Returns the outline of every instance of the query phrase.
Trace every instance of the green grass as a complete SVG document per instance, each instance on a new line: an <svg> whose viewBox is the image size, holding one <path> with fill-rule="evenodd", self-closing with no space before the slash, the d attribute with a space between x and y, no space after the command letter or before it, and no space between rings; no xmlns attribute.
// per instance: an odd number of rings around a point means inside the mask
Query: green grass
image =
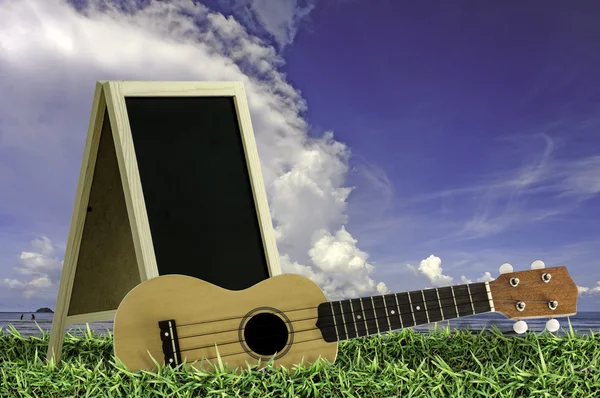
<svg viewBox="0 0 600 398"><path fill-rule="evenodd" d="M378 336L341 343L337 360L333 365L321 362L310 367L291 370L270 368L265 371L247 369L240 373L220 369L214 374L178 369L164 368L157 372L129 372L112 356L112 335L95 335L88 330L79 337L71 334L66 335L62 361L57 364L44 363L49 334L39 337L23 337L12 327L4 335L0 329L0 397L262 397L528 397L600 397L600 333L582 335L569 330L566 336L555 336L546 332L539 335L529 332L523 337L506 337L497 330L476 333L438 329L427 336L407 328L386 338Z"/></svg>

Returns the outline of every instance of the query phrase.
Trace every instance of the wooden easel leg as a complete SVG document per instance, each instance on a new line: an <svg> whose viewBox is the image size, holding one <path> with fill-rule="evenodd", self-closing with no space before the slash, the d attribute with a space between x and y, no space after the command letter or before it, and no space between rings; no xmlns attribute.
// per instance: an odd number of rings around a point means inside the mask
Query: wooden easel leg
<svg viewBox="0 0 600 398"><path fill-rule="evenodd" d="M52 325L46 359L60 362L67 318L69 311L71 296L82 238L96 160L100 136L106 109L106 104L102 89L102 85L99 81L96 86L88 130L74 205L73 212L65 254L54 315Z"/></svg>
<svg viewBox="0 0 600 398"><path fill-rule="evenodd" d="M60 361L64 339L67 315L69 307L70 300L75 271L71 262L69 269L65 269L67 264L63 265L63 269L59 289L59 293L57 299L55 311L53 318L46 360L57 363Z"/></svg>

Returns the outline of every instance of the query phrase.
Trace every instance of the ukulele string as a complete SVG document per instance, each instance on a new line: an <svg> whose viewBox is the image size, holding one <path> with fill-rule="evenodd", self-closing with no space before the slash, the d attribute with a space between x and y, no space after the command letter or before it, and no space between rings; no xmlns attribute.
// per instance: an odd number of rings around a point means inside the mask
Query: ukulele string
<svg viewBox="0 0 600 398"><path fill-rule="evenodd" d="M182 324L177 324L177 327L193 326L197 325L221 322L226 321L243 319L245 315L241 316L237 316L206 321L199 321ZM308 307L295 309L284 310L280 311L286 315L291 312L317 309L319 306ZM471 297L471 294L466 294L464 295L452 296L440 298L445 300L453 297L455 299L466 297ZM495 293L505 290L515 289L511 286L502 288L494 289ZM519 286L525 286L542 283L541 281L537 281L533 282L520 284ZM392 295L405 294L418 294L421 290L394 294L393 292ZM338 300L336 301L327 301L324 303L337 303L346 300ZM373 310L380 309L385 309L385 306L381 307L373 307ZM494 302L499 301L507 301L500 299L493 299ZM544 301L542 300L528 300L529 302L540 301ZM350 312L346 312L342 314L350 314ZM359 300L366 299L364 298L359 298ZM462 287L467 285L458 285ZM384 297L382 296L373 296L376 297ZM487 299L481 301L488 301ZM508 301L514 301L513 299Z"/></svg>
<svg viewBox="0 0 600 398"><path fill-rule="evenodd" d="M240 320L244 317L237 316L214 320L188 323L184 324L177 324L176 327L181 332L181 328L189 326L195 326L232 320ZM178 337L178 340L186 339L196 337L200 337L219 334L223 333L239 331L239 327L232 329L227 329L206 333L194 334ZM375 316L368 321L377 321L389 318L389 314L382 316L378 316L378 310L385 310L386 306L373 306L372 310ZM453 300L469 297L469 303L460 303L461 306L471 303L475 304L477 303L490 302L486 295L486 299L477 301L472 301L472 295L468 294L452 296ZM344 322L340 323L340 326L350 324L351 322L345 322L345 315L352 315L353 312L344 311L340 301L324 302L326 303L335 303L340 302L340 307L342 311L337 313L343 318ZM393 314L394 316L413 315L417 312L412 311L412 305L404 304L397 307L399 308L397 309L409 307L410 311L405 311L397 314ZM281 311L281 312L287 315L288 313L305 310L313 310L319 308L317 306ZM503 305L499 306L495 304L500 304L501 301L507 301L514 304L515 300L509 299L495 299L493 301L495 305L495 311ZM434 310L439 308L443 311L444 308L454 308L456 311L456 306L460 304L458 303L445 306L428 308L427 311ZM318 315L306 318L298 319L291 321L291 323L318 319ZM494 290L496 293L505 290L515 289L511 285L510 287L500 288ZM541 281L536 281L534 282L520 284L523 286L541 283ZM257 329L266 329L268 326L258 324ZM545 302L545 300L528 300L528 302ZM440 300L445 300L452 297L440 297ZM311 328L313 329L301 330L304 331L308 331L317 329L319 328ZM155 333L147 332L143 335L150 335ZM409 292L417 295L419 291ZM364 310L361 309L361 312L364 317ZM367 319L363 318L363 323L367 321ZM239 339L234 341L233 343L241 341ZM356 322L351 323L356 325Z"/></svg>
<svg viewBox="0 0 600 398"><path fill-rule="evenodd" d="M379 334L382 332L368 333L369 328L368 321L375 321L376 329L379 329L378 324L379 320L390 319L390 313L379 317L375 311L375 318L363 318L357 321L354 317L347 322L343 314L354 314L349 312L342 313L342 318L344 322L335 324L327 325L323 327L334 327L338 341L347 339L340 339L337 331L338 327L344 326L346 336L350 335L347 328L349 326L353 326L356 337L363 337L371 335ZM213 332L183 336L178 336L178 341L196 337L202 337L224 333L233 332L240 332L239 328L223 330ZM191 351L201 349L210 348L214 346L214 342L208 345L198 346L179 350L180 352ZM410 315L412 316L422 311L412 311L400 312L391 315L399 317L402 326L402 316ZM455 310L456 306L454 304L445 306L428 308L427 311L441 309L440 315L443 315L443 309L451 308ZM220 346L235 344L246 341L246 339L241 339L237 339L224 342L217 344ZM293 334L312 331L321 329L318 327L313 327L306 329L292 330ZM366 335L360 336L356 325L363 322ZM307 317L309 318L298 319L290 321L290 324L317 319L319 317ZM417 326L417 323L409 326L384 330L386 332ZM277 336L275 333L268 335L261 335L260 339L267 339ZM448 319L441 319L436 321L419 323L420 324L425 324L444 321L448 321ZM478 301L473 301L473 304L487 302L490 300L480 300ZM269 326L259 325L256 329L265 329ZM464 316L471 316L477 314L470 314ZM469 303L460 303L461 306ZM450 318L455 320L458 316ZM385 322L391 327L389 321ZM318 339L324 339L320 336ZM513 301L511 300L502 300L505 301ZM383 307L378 308L383 309Z"/></svg>
<svg viewBox="0 0 600 398"><path fill-rule="evenodd" d="M341 326L355 325L358 323L365 323L365 331L368 331L367 321L373 321L387 319L390 317L386 315L382 317L366 318L353 322L347 321L334 325L333 323L323 327L332 327L336 328L336 336L337 334L337 328ZM189 338L198 337L230 332L239 332L239 327L234 329L226 330L215 332L178 337L179 342L180 340ZM180 349L180 352L189 351L213 347L215 345L211 343L210 345L200 346L184 349ZM245 339L236 339L218 344L219 346L223 346L247 341ZM293 330L293 334L318 330L318 327L312 327L307 329ZM290 323L295 323L310 320L317 319L317 317L310 317L307 318L290 321ZM396 312L393 316L412 315L418 312L407 311L401 314ZM268 339L277 335L275 334L268 335L261 335L260 339ZM264 329L269 326L262 325L257 327L257 329ZM364 336L379 334L379 332L375 333L368 333ZM455 308L455 305L449 305L444 308ZM432 310L441 308L445 307L436 307L437 308L431 308ZM356 330L357 334L357 337L365 337L363 336L358 336L358 330ZM392 330L386 330L383 332L388 332ZM405 327L401 327L398 329L402 329ZM417 325L407 326L412 327ZM478 302L484 302L483 300Z"/></svg>
<svg viewBox="0 0 600 398"><path fill-rule="evenodd" d="M244 352L239 352L221 355L219 352L219 356L209 357L202 357L194 359L193 358L188 361L195 362L199 360L207 360L209 361L215 359L222 358L230 356L234 356L243 354L247 354L244 350ZM323 340L321 336L316 338L300 341L294 341L293 344L294 345L312 342L314 341ZM362 337L366 337L371 335L367 335L365 336L359 336ZM277 353L271 356L272 357L273 357L277 355ZM186 363L188 360L186 356L186 358ZM180 350L181 353L184 350ZM209 347L213 347L212 345ZM262 356L261 359L263 359Z"/></svg>
<svg viewBox="0 0 600 398"><path fill-rule="evenodd" d="M373 311L375 316L371 318L356 319L354 316L358 311L350 312L337 312L342 318L344 322L323 326L328 327L354 325L358 323L365 323L368 321L377 321L388 319L392 316L397 316L399 317L421 313L421 310L412 311L411 306L407 304L406 305L394 306L391 309L398 308L398 312L388 313L382 316L375 310L385 310L385 307L376 307ZM231 332L237 332L241 329L237 327L232 329L221 330L214 332L187 335L177 337L180 340L197 337L201 337ZM456 310L457 305L464 306L472 302L452 304L443 306L429 307L425 309L426 313L432 310L440 310L440 315L444 316L443 310L450 308ZM312 316L310 317L291 320L289 323L296 323L320 318ZM320 328L315 328L300 330L294 330L294 333L316 330ZM489 303L489 299L472 301L473 304L483 303L485 302ZM254 327L259 330L269 328L269 325L259 325ZM353 315L349 321L346 321L346 315ZM543 300L531 300L528 302L544 302ZM410 309L406 311L399 311L400 308ZM514 302L514 300L504 300L500 299L499 301L507 301ZM362 309L360 315L364 316L364 312ZM432 322L446 321L447 319L440 319L442 320ZM245 341L239 339L231 342ZM459 318L460 316L456 316L449 319ZM204 347L193 348L193 349L204 348ZM240 318L230 318L233 319L242 319ZM457 296L460 298L465 296ZM178 329L181 327L176 325ZM465 315L470 316L475 314ZM402 318L400 318L401 322L402 325ZM417 326L413 325L408 327ZM266 337L272 337L273 335Z"/></svg>
<svg viewBox="0 0 600 398"><path fill-rule="evenodd" d="M208 321L193 322L177 324L177 328L200 325L235 320L242 320L245 316L237 316L226 318L216 319ZM287 315L291 312L311 310L317 309L319 306L313 307L297 308L289 310L281 311L282 313ZM515 289L511 286L497 289L493 289L495 293L505 290ZM472 294L463 294L465 295L451 296L455 299L466 297L472 298ZM508 301L514 304L515 300L507 299L494 299L493 302ZM541 281L536 281L534 282L524 283L519 286L524 286L542 283ZM215 334L238 330L239 329L233 329L231 330L227 330L209 333L207 334ZM371 309L375 312L377 310L384 310L386 306L380 307L375 306ZM342 299L337 301L327 301L324 303L340 303L340 308ZM485 302L489 302L489 297L484 300L478 301L473 301L473 303ZM346 315L352 314L352 312L344 312L342 307L342 312L339 314ZM545 300L528 300L528 302L545 302ZM421 290L417 290L412 292L408 292L408 294L417 294ZM301 320L319 319L317 317L312 317ZM451 298L449 297L440 298L440 300L445 300ZM447 305L448 308L454 307L454 305ZM402 307L409 306L405 304L400 306ZM461 303L461 305L467 304L469 303ZM191 335L190 337L195 337L195 335ZM430 308L435 309L440 307Z"/></svg>

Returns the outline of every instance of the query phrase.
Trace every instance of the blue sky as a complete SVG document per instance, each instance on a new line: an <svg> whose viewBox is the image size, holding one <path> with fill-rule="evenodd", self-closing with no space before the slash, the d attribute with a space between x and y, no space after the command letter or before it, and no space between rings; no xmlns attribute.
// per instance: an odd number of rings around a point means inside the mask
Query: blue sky
<svg viewBox="0 0 600 398"><path fill-rule="evenodd" d="M443 6L438 2L351 1L309 2L283 0L275 6L259 0L237 0L197 2L178 0L166 5L155 1L107 3L109 7L95 8L93 2L77 2L77 11L58 0L20 2L8 0L0 4L0 55L0 91L10 94L0 99L0 287L0 309L19 311L54 304L95 80L241 80L245 83L284 271L305 273L319 283L331 298L407 290L494 278L501 263L510 262L519 271L539 257L549 266L566 264L580 289L579 310L593 310L600 301L600 91L599 6L592 2L523 2L512 1L491 3L455 2ZM191 257L201 258L201 250L189 248Z"/></svg>

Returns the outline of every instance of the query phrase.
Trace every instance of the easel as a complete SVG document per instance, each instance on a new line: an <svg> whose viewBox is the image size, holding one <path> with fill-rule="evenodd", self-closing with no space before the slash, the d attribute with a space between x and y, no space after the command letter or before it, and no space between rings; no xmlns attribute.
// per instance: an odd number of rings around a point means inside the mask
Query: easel
<svg viewBox="0 0 600 398"><path fill-rule="evenodd" d="M157 261L132 133L125 99L137 97L185 98L194 97L229 98L233 100L243 150L251 194L262 243L260 251L264 256L270 277L281 273L263 179L243 84L236 82L97 82L71 222L46 359L60 361L66 325L111 320L122 298L138 283L160 275Z"/></svg>

